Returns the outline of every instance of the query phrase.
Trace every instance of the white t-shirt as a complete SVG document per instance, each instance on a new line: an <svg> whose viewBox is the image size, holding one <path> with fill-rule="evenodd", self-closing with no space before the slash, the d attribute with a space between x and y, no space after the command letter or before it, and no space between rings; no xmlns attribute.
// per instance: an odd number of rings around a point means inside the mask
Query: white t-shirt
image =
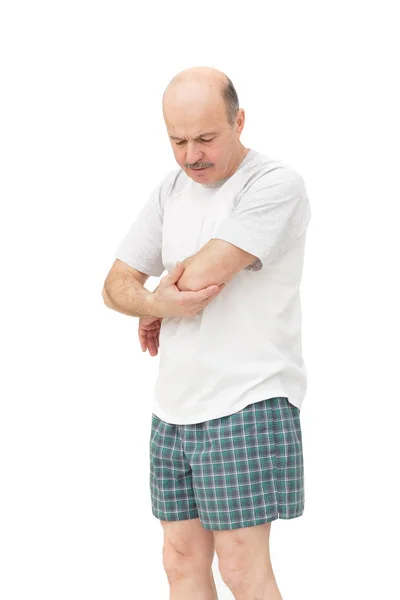
<svg viewBox="0 0 400 600"><path fill-rule="evenodd" d="M153 397L153 413L171 424L193 424L235 413L251 403L278 396L287 397L291 403L300 409L306 391L307 375L302 355L301 334L301 306L299 288L301 280L307 227L311 217L310 207L304 181L294 168L250 149L234 174L219 182L204 184L193 181L181 168L170 171L153 191L124 238L114 256L139 271L159 278L165 270L171 271L177 262L195 254L212 238L221 238L258 257L253 263L232 277L220 294L204 309L191 318L164 318L160 329L159 370Z"/></svg>

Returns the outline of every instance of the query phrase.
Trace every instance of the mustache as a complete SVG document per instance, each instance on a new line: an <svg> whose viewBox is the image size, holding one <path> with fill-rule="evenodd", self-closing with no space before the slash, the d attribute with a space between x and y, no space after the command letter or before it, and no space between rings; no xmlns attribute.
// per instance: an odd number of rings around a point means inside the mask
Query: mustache
<svg viewBox="0 0 400 600"><path fill-rule="evenodd" d="M186 167L189 168L203 168L213 166L213 164L211 163L202 163L190 164L186 163Z"/></svg>

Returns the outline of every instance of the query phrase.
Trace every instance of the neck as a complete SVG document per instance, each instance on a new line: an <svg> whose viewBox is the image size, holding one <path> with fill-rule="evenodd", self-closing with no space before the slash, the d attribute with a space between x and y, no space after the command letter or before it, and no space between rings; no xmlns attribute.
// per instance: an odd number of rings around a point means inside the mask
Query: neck
<svg viewBox="0 0 400 600"><path fill-rule="evenodd" d="M239 150L239 154L237 159L234 164L233 169L231 174L233 174L237 169L243 160L250 150L250 148L247 148L241 144Z"/></svg>

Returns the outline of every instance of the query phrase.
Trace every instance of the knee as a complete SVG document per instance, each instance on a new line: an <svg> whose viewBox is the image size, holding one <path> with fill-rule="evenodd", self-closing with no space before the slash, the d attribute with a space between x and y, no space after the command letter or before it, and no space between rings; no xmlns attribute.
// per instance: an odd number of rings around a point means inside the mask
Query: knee
<svg viewBox="0 0 400 600"><path fill-rule="evenodd" d="M167 540L164 544L162 553L163 557L163 566L170 583L193 577L198 577L209 572L212 567L213 557L213 553L203 550L203 552L193 549L183 550Z"/></svg>
<svg viewBox="0 0 400 600"><path fill-rule="evenodd" d="M221 577L224 582L234 595L240 597L255 586L257 585L262 587L262 583L266 576L266 567L263 561L257 557L250 558L251 555L247 555L244 553L239 553L236 557L219 558L218 564Z"/></svg>

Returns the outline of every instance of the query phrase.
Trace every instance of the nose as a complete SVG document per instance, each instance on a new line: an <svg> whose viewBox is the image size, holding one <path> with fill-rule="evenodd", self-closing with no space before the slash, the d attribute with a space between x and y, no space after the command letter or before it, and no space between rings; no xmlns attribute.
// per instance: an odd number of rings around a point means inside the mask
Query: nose
<svg viewBox="0 0 400 600"><path fill-rule="evenodd" d="M191 166L200 162L201 162L203 155L202 151L194 146L188 145L186 153L186 163L190 164Z"/></svg>

